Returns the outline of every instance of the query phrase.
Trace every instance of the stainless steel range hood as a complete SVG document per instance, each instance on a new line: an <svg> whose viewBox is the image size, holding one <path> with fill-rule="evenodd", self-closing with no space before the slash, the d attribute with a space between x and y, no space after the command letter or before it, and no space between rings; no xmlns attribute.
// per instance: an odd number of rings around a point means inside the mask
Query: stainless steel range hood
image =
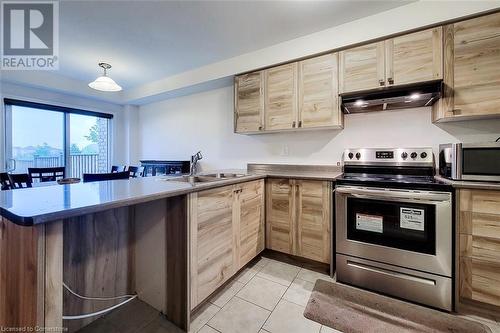
<svg viewBox="0 0 500 333"><path fill-rule="evenodd" d="M429 106L433 104L440 98L443 84L442 80L433 80L428 82L395 86L382 87L377 89L341 94L342 110L345 114L379 111Z"/></svg>

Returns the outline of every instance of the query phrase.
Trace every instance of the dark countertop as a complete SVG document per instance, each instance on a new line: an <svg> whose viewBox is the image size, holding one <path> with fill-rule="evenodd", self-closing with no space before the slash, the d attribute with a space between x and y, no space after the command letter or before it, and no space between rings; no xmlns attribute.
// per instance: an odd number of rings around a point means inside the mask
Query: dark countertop
<svg viewBox="0 0 500 333"><path fill-rule="evenodd" d="M164 176L137 178L130 179L66 185L39 186L32 188L21 189L6 191L0 191L0 215L17 224L28 226L45 223L61 219L89 214L109 209L132 205L179 195L185 195L193 192L270 177L309 179L333 181L342 174L338 166L286 165L255 164L249 166L248 171L242 170L218 170L205 173L214 173L219 172L245 174L240 177L194 184L176 181L166 181L173 176Z"/></svg>
<svg viewBox="0 0 500 333"><path fill-rule="evenodd" d="M498 181L497 183L493 182L471 181L457 181L448 179L438 175L436 175L435 178L436 179L452 186L455 188L481 189L488 190L499 190L500 192L500 184Z"/></svg>
<svg viewBox="0 0 500 333"><path fill-rule="evenodd" d="M248 172L255 174L263 174L268 177L279 178L289 178L302 179L321 180L332 181L339 177L343 174L341 167L332 165L299 165L277 164L248 164Z"/></svg>
<svg viewBox="0 0 500 333"><path fill-rule="evenodd" d="M99 182L64 185L43 186L5 191L0 191L0 214L14 223L27 226L44 223L60 219L78 216L109 209L116 208L189 193L258 179L264 179L265 175L247 175L241 177L194 184L174 181L167 181L165 176L137 178L126 180L116 180Z"/></svg>

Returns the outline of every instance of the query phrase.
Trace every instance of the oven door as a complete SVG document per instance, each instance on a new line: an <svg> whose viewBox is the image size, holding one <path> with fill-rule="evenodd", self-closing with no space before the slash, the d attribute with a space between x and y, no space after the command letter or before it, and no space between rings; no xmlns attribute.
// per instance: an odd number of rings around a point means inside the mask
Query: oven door
<svg viewBox="0 0 500 333"><path fill-rule="evenodd" d="M336 186L336 253L348 255L451 277L452 273L452 210L451 193L446 192L418 191L399 189L389 189L353 186Z"/></svg>

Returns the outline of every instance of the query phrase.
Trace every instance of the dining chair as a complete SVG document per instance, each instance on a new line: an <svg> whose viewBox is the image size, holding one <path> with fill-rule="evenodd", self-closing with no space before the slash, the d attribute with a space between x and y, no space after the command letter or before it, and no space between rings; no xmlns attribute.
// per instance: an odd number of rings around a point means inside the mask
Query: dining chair
<svg viewBox="0 0 500 333"><path fill-rule="evenodd" d="M65 167L48 167L44 168L28 168L28 173L33 182L45 182L54 181L65 178Z"/></svg>
<svg viewBox="0 0 500 333"><path fill-rule="evenodd" d="M130 177L134 178L138 177L142 177L143 171L143 167L133 166L129 166L127 170L129 171L130 175ZM141 169L142 167L142 171Z"/></svg>
<svg viewBox="0 0 500 333"><path fill-rule="evenodd" d="M9 177L8 173L4 172L2 173L0 173L0 180L1 190L8 190L12 189L12 186Z"/></svg>
<svg viewBox="0 0 500 333"><path fill-rule="evenodd" d="M8 174L12 189L27 188L31 188L32 186L32 181L28 173L23 173L21 174Z"/></svg>
<svg viewBox="0 0 500 333"><path fill-rule="evenodd" d="M126 166L119 166L113 165L111 168L111 173L121 172L126 171Z"/></svg>
<svg viewBox="0 0 500 333"><path fill-rule="evenodd" d="M122 172L102 173L84 173L83 176L83 182L90 182L105 181L110 180L125 179L129 179L130 175L130 171L120 171Z"/></svg>

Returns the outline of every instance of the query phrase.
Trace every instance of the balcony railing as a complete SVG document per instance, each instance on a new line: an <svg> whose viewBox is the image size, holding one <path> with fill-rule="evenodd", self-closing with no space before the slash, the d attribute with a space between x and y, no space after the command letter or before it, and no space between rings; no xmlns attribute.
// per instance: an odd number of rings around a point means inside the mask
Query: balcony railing
<svg viewBox="0 0 500 333"><path fill-rule="evenodd" d="M104 170L100 170L99 165L99 154L70 154L70 164L68 177L82 177L82 173L90 173L107 172L107 166ZM37 167L41 168L46 167L56 167L65 165L64 157L61 155L59 156L44 157L38 156L34 156L33 159L16 159L16 166L15 173L27 173L28 168L33 167Z"/></svg>
<svg viewBox="0 0 500 333"><path fill-rule="evenodd" d="M99 170L98 154L76 154L74 155L70 155L71 160L70 169L70 174L69 172L70 177L76 177L81 178L83 173L92 173L105 172L108 170Z"/></svg>

